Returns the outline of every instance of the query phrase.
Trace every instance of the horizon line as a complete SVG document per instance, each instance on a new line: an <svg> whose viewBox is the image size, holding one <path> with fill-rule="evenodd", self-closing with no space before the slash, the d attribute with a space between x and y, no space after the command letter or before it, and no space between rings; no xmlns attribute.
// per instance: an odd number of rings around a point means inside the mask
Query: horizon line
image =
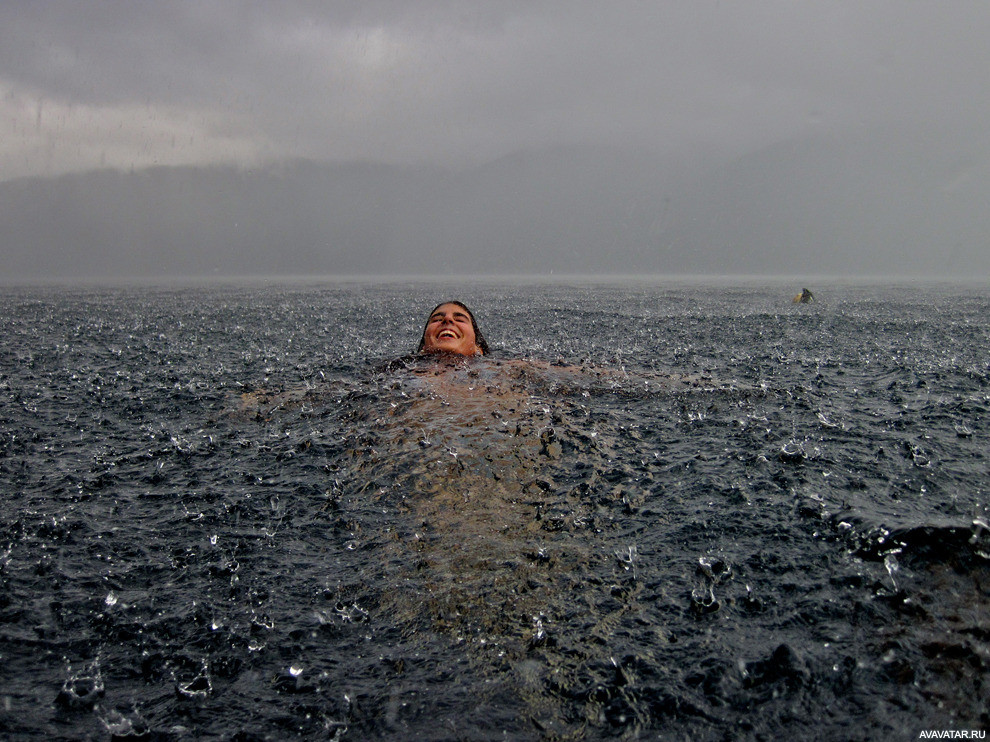
<svg viewBox="0 0 990 742"><path fill-rule="evenodd" d="M577 273L557 274L552 272L536 274L489 273L467 274L378 274L372 273L350 274L185 274L114 276L17 276L0 279L0 287L5 289L22 287L107 286L184 286L283 284L295 285L340 284L379 284L402 283L445 284L457 282L547 284L574 283L598 285L612 283L630 284L671 283L693 284L762 283L778 284L787 283L833 283L855 285L875 285L940 283L973 284L990 282L990 276L894 274L814 274L684 273Z"/></svg>

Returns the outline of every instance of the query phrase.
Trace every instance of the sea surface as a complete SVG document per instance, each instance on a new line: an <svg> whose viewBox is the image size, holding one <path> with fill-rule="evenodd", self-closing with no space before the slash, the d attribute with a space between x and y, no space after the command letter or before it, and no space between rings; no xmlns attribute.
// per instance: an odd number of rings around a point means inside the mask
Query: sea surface
<svg viewBox="0 0 990 742"><path fill-rule="evenodd" d="M990 671L990 288L985 284L813 284L815 303L792 304L795 284L640 281L607 283L414 282L258 283L172 286L4 287L0 294L0 723L3 739L285 740L915 739L928 730L987 730ZM467 301L495 352L479 360L412 357L429 309L448 297Z"/></svg>

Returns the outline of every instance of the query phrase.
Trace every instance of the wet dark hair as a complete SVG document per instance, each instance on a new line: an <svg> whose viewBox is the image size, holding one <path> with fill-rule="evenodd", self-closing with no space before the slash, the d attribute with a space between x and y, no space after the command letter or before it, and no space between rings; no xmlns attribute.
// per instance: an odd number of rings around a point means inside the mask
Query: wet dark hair
<svg viewBox="0 0 990 742"><path fill-rule="evenodd" d="M427 318L418 348L416 353L422 353L425 345L426 337L426 330L433 315L440 307L446 304L452 304L457 306L464 310L470 319L475 335L475 342L483 355L490 354L490 349L486 341L478 326L472 311L462 302L455 300L447 300L439 303L431 310Z"/></svg>

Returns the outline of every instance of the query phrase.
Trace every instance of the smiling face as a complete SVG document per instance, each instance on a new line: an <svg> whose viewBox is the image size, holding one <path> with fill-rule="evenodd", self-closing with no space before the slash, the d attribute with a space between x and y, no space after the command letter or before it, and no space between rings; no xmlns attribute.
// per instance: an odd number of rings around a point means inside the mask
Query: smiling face
<svg viewBox="0 0 990 742"><path fill-rule="evenodd" d="M473 322L469 312L463 307L454 303L445 303L436 308L428 320L423 336L422 351L428 353L451 353L470 356L482 354L482 350L478 345Z"/></svg>

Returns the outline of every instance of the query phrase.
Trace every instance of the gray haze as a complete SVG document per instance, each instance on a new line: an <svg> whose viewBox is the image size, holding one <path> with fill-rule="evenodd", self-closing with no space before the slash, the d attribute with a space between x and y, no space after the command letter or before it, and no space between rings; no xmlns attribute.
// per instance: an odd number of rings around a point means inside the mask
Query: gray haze
<svg viewBox="0 0 990 742"><path fill-rule="evenodd" d="M537 273L990 276L990 133L990 4L973 2L752 2L393 0L270 3L215 0L159 3L26 0L0 4L0 280L73 277L390 273L427 275Z"/></svg>

